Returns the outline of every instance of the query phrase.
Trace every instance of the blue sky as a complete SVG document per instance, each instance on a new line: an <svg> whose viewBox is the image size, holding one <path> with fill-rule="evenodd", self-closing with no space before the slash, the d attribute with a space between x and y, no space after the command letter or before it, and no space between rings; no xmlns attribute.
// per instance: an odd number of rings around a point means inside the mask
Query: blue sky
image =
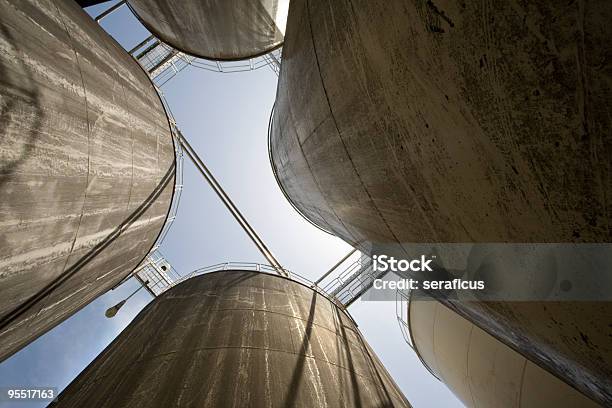
<svg viewBox="0 0 612 408"><path fill-rule="evenodd" d="M183 132L246 217L285 267L313 280L317 278L351 249L346 243L319 230L300 217L286 200L276 184L269 163L267 147L267 125L276 90L277 76L267 68L245 73L223 74L191 68L187 68L165 85L162 89ZM104 349L152 298L144 290L137 293L113 319L106 319L103 312L133 291L138 285L132 280L94 301L75 315L4 362L0 366L0 386L51 386L63 389L99 352ZM266 262L191 164L185 160L184 188L177 217L161 248L162 252L179 273L186 274L197 268L221 262L232 261ZM458 407L462 406L444 385L430 375L402 338L396 319L394 302L363 302L357 301L349 309L366 339L378 355L414 407ZM103 26L126 48L130 48L148 36L147 32L131 15L127 7L123 8L103 21ZM20 403L16 407L40 407L46 403ZM106 6L87 9L94 16Z"/></svg>

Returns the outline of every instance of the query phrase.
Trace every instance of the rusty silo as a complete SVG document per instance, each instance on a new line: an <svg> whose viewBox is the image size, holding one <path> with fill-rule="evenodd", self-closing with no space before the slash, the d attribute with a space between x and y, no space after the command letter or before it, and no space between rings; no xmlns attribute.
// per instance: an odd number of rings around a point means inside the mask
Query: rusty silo
<svg viewBox="0 0 612 408"><path fill-rule="evenodd" d="M302 284L280 276L251 271L233 270L209 273L190 278L165 292L146 307L109 347L98 356L59 396L57 407L91 406L116 408L137 406L158 407L220 407L224 406L255 407L275 406L284 407L343 407L350 406L373 407L406 407L410 406L383 366L362 337L351 317L325 296Z"/></svg>
<svg viewBox="0 0 612 408"><path fill-rule="evenodd" d="M165 221L173 194L175 160L170 127L161 101L149 79L136 62L73 1L51 0L0 0L0 226L0 362L61 322L119 282L139 264L153 245Z"/></svg>
<svg viewBox="0 0 612 408"><path fill-rule="evenodd" d="M216 60L235 60L246 59L267 53L281 46L283 41L284 27L289 0L191 0L178 2L170 0L129 0L128 4L134 13L148 30L161 40L182 52L198 57Z"/></svg>
<svg viewBox="0 0 612 408"><path fill-rule="evenodd" d="M610 133L612 86L610 54L612 6L606 1L572 2L534 2L523 6L510 2L478 2L291 0L276 105L270 133L271 161L280 186L294 205L305 217L367 253L390 252L406 256L415 255L415 244L449 244L444 247L466 263L474 253L454 243L610 243L612 137ZM612 404L612 362L610 302L511 303L505 302L449 302L444 303L506 344L513 344L521 353L600 402ZM579 283L599 284L592 270L575 270L571 280L576 287Z"/></svg>

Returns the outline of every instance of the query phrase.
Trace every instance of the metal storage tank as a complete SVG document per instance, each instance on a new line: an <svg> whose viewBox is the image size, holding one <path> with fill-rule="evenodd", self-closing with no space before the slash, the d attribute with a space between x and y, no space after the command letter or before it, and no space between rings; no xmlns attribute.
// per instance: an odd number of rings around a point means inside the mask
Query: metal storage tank
<svg viewBox="0 0 612 408"><path fill-rule="evenodd" d="M175 159L171 131L162 103L149 79L136 62L73 1L49 0L0 0L0 255L0 362L67 318L123 279L140 263L153 245L165 221L173 195Z"/></svg>
<svg viewBox="0 0 612 408"><path fill-rule="evenodd" d="M410 406L385 369L362 337L351 317L325 296L302 284L280 276L251 271L233 270L208 273L190 278L165 292L146 307L105 351L100 354L60 395L55 407L89 406L118 408L139 406L156 407L219 407L224 406L255 407L406 407Z"/></svg>
<svg viewBox="0 0 612 408"><path fill-rule="evenodd" d="M316 224L369 254L393 252L406 257L423 254L421 243L442 243L465 263L471 254L469 248L451 243L609 243L612 181L609 171L612 149L610 100L612 96L610 45L612 9L609 2L533 2L526 6L505 2L293 0L289 11L276 104L270 132L271 163L281 189L299 211ZM449 302L445 304L505 343L515 345L526 356L598 400L612 405L612 348L609 342L611 303L512 303ZM598 285L593 271L575 270L574 281Z"/></svg>
<svg viewBox="0 0 612 408"><path fill-rule="evenodd" d="M601 406L561 380L524 357L440 303L430 298L413 295L408 304L408 324L413 348L421 360L436 377L447 385L460 400L468 407L509 408L539 408L544 407L567 408L596 408Z"/></svg>
<svg viewBox="0 0 612 408"><path fill-rule="evenodd" d="M128 0L129 6L147 29L162 41L183 52L198 57L215 60L238 60L251 58L270 52L282 45L288 8L290 0L188 0L179 2L170 0Z"/></svg>

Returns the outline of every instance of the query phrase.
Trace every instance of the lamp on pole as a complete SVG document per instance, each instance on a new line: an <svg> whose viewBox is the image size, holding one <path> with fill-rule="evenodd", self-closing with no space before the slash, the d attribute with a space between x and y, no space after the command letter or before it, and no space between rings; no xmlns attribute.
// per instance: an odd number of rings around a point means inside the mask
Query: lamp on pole
<svg viewBox="0 0 612 408"><path fill-rule="evenodd" d="M121 307L134 295L145 286L150 282L147 280L138 288L127 297L115 305L111 307L106 310L105 315L107 318L111 318L115 316Z"/></svg>

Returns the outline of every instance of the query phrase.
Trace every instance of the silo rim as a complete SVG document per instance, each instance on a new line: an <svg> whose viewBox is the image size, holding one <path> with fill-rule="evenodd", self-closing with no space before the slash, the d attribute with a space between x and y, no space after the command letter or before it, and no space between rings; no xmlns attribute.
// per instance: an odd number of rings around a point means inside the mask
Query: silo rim
<svg viewBox="0 0 612 408"><path fill-rule="evenodd" d="M263 271L250 270L246 269L234 268L236 269L222 269L204 273L187 278L163 292L157 297L155 299L162 297L166 293L171 291L175 288L184 284L194 278L202 277L207 275L228 272L244 272L251 273L255 275L264 275L285 280L303 286L316 294L322 296L336 308L342 312L354 322L356 329L358 325L346 308L340 307L337 303L333 301L332 297L316 290L306 284L294 279L276 274L270 273Z"/></svg>
<svg viewBox="0 0 612 408"><path fill-rule="evenodd" d="M242 61L262 56L282 47L284 43L284 39L279 43L264 50L263 51L240 57L231 58L219 57L214 57L201 55L188 51L169 42L160 33L144 22L132 7L128 0L126 4L132 13L141 24L153 35L164 43L169 45L173 48L184 54L197 58L199 58L211 61L230 62Z"/></svg>
<svg viewBox="0 0 612 408"><path fill-rule="evenodd" d="M412 332L412 321L410 311L413 300L413 296L410 296L407 307L407 314L408 332L412 346L412 350L414 351L421 363L429 372L435 378L439 381L444 382L438 375L427 363L424 359L419 351ZM429 301L437 302L436 307L437 309L439 302L433 299ZM435 317L433 323L435 328Z"/></svg>
<svg viewBox="0 0 612 408"><path fill-rule="evenodd" d="M267 136L268 152L269 159L271 170L275 179L277 185L285 198L296 212L305 220L312 225L323 232L328 234L332 236L337 236L330 231L312 220L305 215L290 198L279 178L273 158L272 148L271 144L272 130L272 126L274 121L274 117L276 101L272 107L269 120Z"/></svg>

